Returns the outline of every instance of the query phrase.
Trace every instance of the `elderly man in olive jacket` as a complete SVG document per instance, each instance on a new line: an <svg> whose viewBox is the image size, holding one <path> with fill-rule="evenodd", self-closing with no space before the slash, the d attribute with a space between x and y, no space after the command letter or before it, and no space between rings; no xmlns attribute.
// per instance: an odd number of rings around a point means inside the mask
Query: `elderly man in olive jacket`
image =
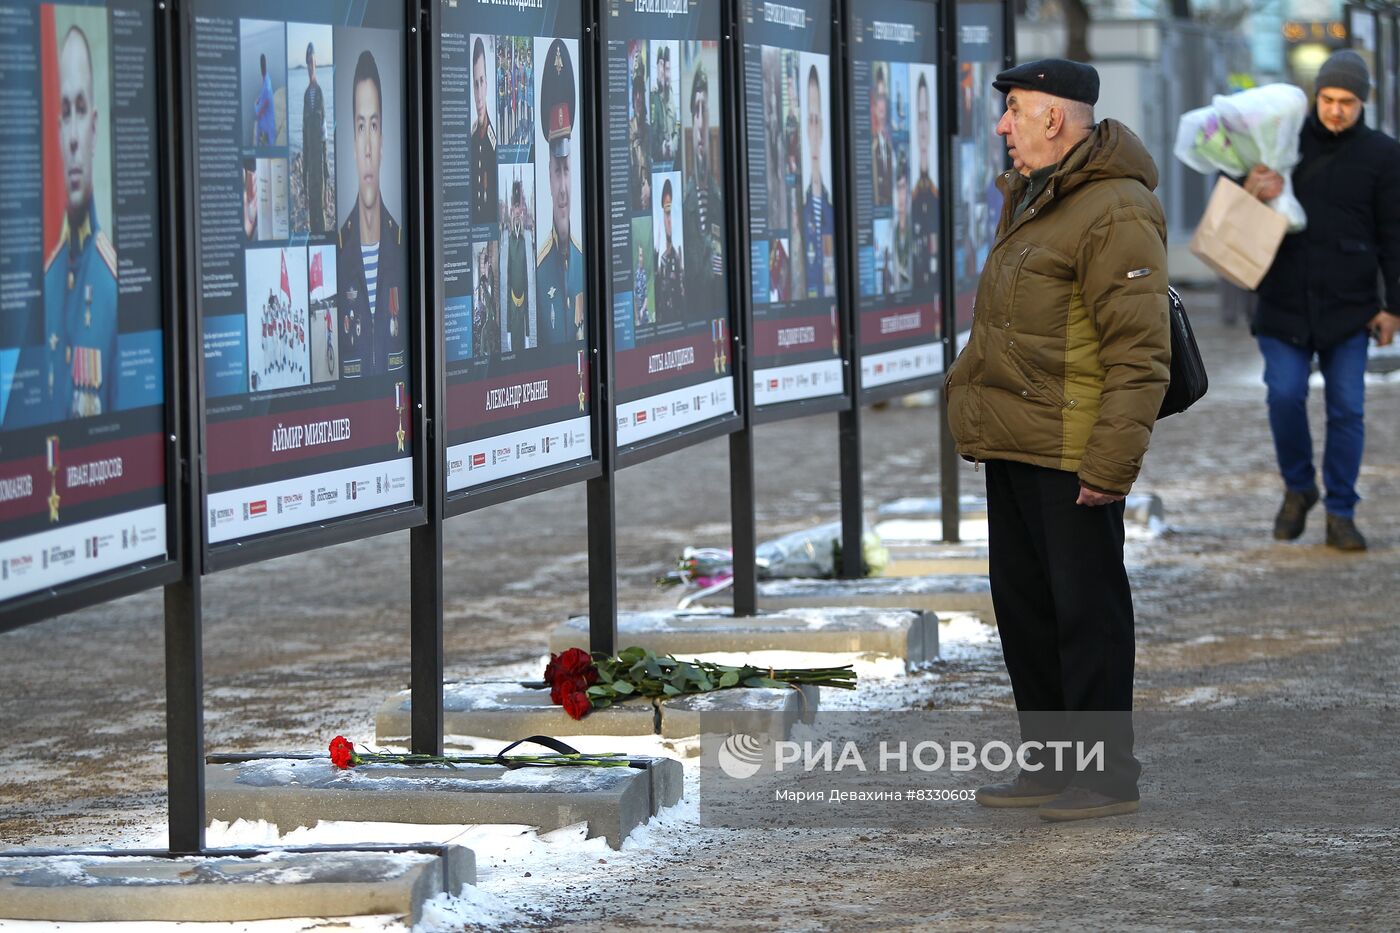
<svg viewBox="0 0 1400 933"><path fill-rule="evenodd" d="M1014 167L997 181L1006 198L996 239L980 279L970 342L947 375L948 418L961 455L985 464L990 535L990 576L995 613L1027 748L1017 780L978 789L978 801L988 807L1038 807L1043 819L1068 820L1133 812L1139 800L1131 718L1134 659L1133 606L1123 560L1123 500L1137 477L1169 378L1170 348L1165 222L1153 190L1158 172L1141 142L1126 127L1112 120L1094 121L1099 76L1089 65L1044 59L999 74L993 86L1008 96L996 132L1005 138ZM1081 764L1077 748L1058 758L1050 742L1082 742L1089 760Z"/></svg>

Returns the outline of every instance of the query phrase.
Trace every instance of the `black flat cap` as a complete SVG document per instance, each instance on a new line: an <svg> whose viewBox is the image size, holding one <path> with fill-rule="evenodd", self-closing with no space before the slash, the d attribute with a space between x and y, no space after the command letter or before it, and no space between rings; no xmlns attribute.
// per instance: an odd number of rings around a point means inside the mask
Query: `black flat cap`
<svg viewBox="0 0 1400 933"><path fill-rule="evenodd" d="M1097 71L1090 65L1063 59L1043 59L1022 64L1002 72L996 76L992 87L1004 94L1016 88L1038 91L1057 97L1094 105L1099 97L1100 80Z"/></svg>

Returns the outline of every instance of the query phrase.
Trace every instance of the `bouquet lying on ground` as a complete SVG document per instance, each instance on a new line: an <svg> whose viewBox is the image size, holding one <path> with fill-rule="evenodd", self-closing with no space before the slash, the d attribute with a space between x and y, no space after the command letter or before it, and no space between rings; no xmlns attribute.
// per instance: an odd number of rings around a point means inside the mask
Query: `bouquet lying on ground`
<svg viewBox="0 0 1400 933"><path fill-rule="evenodd" d="M762 543L755 549L758 579L805 578L832 578L842 571L841 539L842 529L839 521L817 526ZM686 547L675 568L657 582L661 585L690 585L706 588L716 587L731 579L733 574L733 553L727 549ZM863 576L879 576L888 562L888 553L876 534L868 531L862 534L861 570Z"/></svg>
<svg viewBox="0 0 1400 933"><path fill-rule="evenodd" d="M551 690L551 702L561 706L572 719L580 720L593 709L609 707L616 702L634 697L667 698L733 688L818 686L855 689L856 674L852 666L800 669L762 669L750 665L732 666L695 660L681 661L672 656L658 656L649 650L633 646L612 657L595 657L580 648L571 648L558 655L552 655L543 675Z"/></svg>
<svg viewBox="0 0 1400 933"><path fill-rule="evenodd" d="M510 769L525 767L628 767L632 764L629 758L618 753L584 754L575 752L545 755L508 755L503 752L497 755L454 755L404 754L363 751L356 752L353 742L337 734L329 745L330 758L335 768L348 769L361 765L378 764L397 764L412 765L437 764L452 767L460 765L502 765Z"/></svg>
<svg viewBox="0 0 1400 933"><path fill-rule="evenodd" d="M1180 118L1173 152L1179 160L1204 175L1220 171L1239 180L1260 163L1284 177L1283 192L1267 204L1288 219L1290 232L1302 230L1306 225L1306 216L1292 189L1291 174L1300 158L1298 137L1309 108L1306 96L1296 85L1271 84L1230 95L1216 95L1210 106L1189 111Z"/></svg>

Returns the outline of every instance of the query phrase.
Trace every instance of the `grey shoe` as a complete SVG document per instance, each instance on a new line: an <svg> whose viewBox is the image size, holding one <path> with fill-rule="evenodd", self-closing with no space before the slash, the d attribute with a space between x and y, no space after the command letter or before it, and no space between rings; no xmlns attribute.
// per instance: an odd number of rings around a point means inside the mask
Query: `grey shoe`
<svg viewBox="0 0 1400 933"><path fill-rule="evenodd" d="M1307 513L1319 500L1319 491L1315 488L1304 492L1287 490L1282 504L1276 516L1273 534L1276 540L1295 540L1304 532Z"/></svg>
<svg viewBox="0 0 1400 933"><path fill-rule="evenodd" d="M1061 787L1053 784L1044 784L1021 772L1014 781L986 785L978 788L975 793L976 802L984 807L997 808L1037 807L1054 799L1061 793Z"/></svg>
<svg viewBox="0 0 1400 933"><path fill-rule="evenodd" d="M1141 800L1116 798L1082 787L1071 786L1057 797L1041 806L1038 811L1040 818L1049 821L1073 821L1138 812Z"/></svg>
<svg viewBox="0 0 1400 933"><path fill-rule="evenodd" d="M1366 540L1357 528L1353 519L1335 515L1329 513L1326 518L1326 545L1344 551L1364 551L1368 548Z"/></svg>

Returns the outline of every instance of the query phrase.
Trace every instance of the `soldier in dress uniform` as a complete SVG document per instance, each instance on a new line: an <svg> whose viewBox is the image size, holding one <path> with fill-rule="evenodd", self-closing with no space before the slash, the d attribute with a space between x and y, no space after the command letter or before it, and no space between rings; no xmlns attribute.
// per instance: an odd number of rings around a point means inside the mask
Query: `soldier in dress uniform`
<svg viewBox="0 0 1400 933"><path fill-rule="evenodd" d="M673 223L672 219L673 193L671 179L666 179L660 195L665 239L665 246L659 253L657 265L656 290L657 319L661 324L681 321L683 292L682 273L682 258L673 241Z"/></svg>
<svg viewBox="0 0 1400 933"><path fill-rule="evenodd" d="M711 155L708 150L710 129L708 79L703 64L697 64L691 87L689 110L692 122L693 165L689 166L684 198L683 239L687 253L684 269L687 304L697 320L712 318L725 302L724 290L723 203L714 174Z"/></svg>
<svg viewBox="0 0 1400 933"><path fill-rule="evenodd" d="M914 246L910 219L909 202L908 159L904 151L900 150L897 155L895 180L894 258L895 291L905 291L911 287Z"/></svg>
<svg viewBox="0 0 1400 933"><path fill-rule="evenodd" d="M545 121L545 135L549 147L548 166L552 213L551 231L538 252L536 282L544 342L553 345L582 340L584 336L584 269L581 249L571 230L571 207L573 195L571 168L571 143L575 122L575 78L568 49L562 40L554 39L543 61L540 102Z"/></svg>
<svg viewBox="0 0 1400 933"><path fill-rule="evenodd" d="M651 131L646 110L646 59L644 53L639 53L635 58L632 86L633 115L629 124L629 136L632 201L635 210L651 210Z"/></svg>
<svg viewBox="0 0 1400 933"><path fill-rule="evenodd" d="M501 351L501 339L499 327L499 313L496 288L492 286L490 244L482 247L478 256L479 277L473 316L473 343L475 356L484 357Z"/></svg>
<svg viewBox="0 0 1400 933"><path fill-rule="evenodd" d="M670 47L662 43L657 53L656 68L656 81L651 100L651 127L653 134L653 153L655 161L668 162L675 160L677 117L672 101L672 89L670 79Z"/></svg>
<svg viewBox="0 0 1400 933"><path fill-rule="evenodd" d="M352 82L352 114L355 163L359 186L355 204L339 229L337 256L337 284L341 292L341 377L350 378L402 370L406 361L406 308L403 303L404 261L401 229L384 205L379 180L382 156L382 84L373 55L366 50L359 55Z"/></svg>
<svg viewBox="0 0 1400 933"><path fill-rule="evenodd" d="M522 180L517 178L513 181L510 203L510 219L507 249L506 285L507 289L507 327L510 338L510 351L517 353L525 349L528 335L529 288L527 263L528 257L524 226L525 200Z"/></svg>
<svg viewBox="0 0 1400 933"><path fill-rule="evenodd" d="M914 187L912 202L912 229L914 240L913 287L918 288L929 287L935 283L939 214L938 191L930 175L931 120L930 91L925 75L920 74L916 92L916 130L920 162L920 172Z"/></svg>
<svg viewBox="0 0 1400 933"><path fill-rule="evenodd" d="M476 224L496 223L497 159L495 129L490 120L487 96L487 62L484 40L477 36L473 47L472 68L472 95L475 111L475 119L472 131L472 183L474 187L472 202L472 222Z"/></svg>
<svg viewBox="0 0 1400 933"><path fill-rule="evenodd" d="M892 152L888 121L888 90L886 65L876 63L873 76L874 82L871 106L872 134L872 170L874 206L889 206L892 198Z"/></svg>
<svg viewBox="0 0 1400 933"><path fill-rule="evenodd" d="M820 79L816 67L809 68L807 80L807 125L809 156L809 182L805 195L803 214L803 240L807 297L816 298L834 295L833 269L827 270L827 259L831 252L831 240L834 228L834 213L828 192L824 186L821 171L821 157L824 133Z"/></svg>
<svg viewBox="0 0 1400 933"><path fill-rule="evenodd" d="M98 415L112 411L117 393L113 383L117 338L117 269L115 249L99 225L93 194L93 169L99 114L95 106L92 58L86 34L76 25L68 30L59 48L59 134L67 200L64 224L59 244L46 261L44 285L44 311L50 420Z"/></svg>

